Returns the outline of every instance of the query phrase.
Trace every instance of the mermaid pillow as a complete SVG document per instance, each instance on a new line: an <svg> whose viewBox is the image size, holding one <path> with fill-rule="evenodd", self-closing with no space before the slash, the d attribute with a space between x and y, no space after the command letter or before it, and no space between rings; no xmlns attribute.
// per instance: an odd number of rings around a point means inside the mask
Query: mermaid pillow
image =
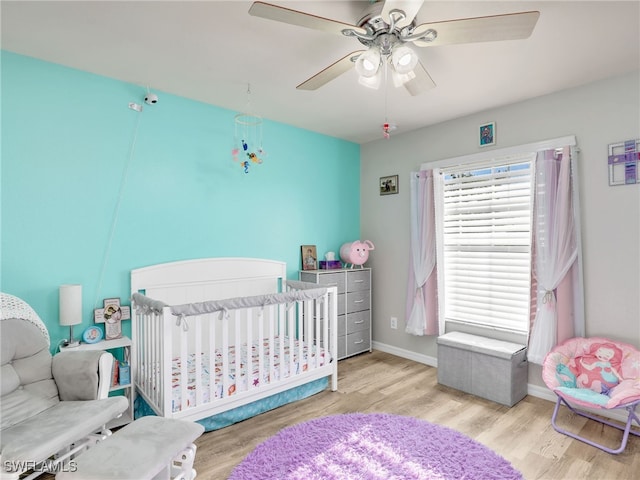
<svg viewBox="0 0 640 480"><path fill-rule="evenodd" d="M615 344L607 342L594 342L584 346L587 347L582 354L578 354L570 360L568 366L571 372L575 375L577 388L588 388L597 393L608 395L612 388L619 384L622 379L620 372L620 368L622 356L622 351Z"/></svg>

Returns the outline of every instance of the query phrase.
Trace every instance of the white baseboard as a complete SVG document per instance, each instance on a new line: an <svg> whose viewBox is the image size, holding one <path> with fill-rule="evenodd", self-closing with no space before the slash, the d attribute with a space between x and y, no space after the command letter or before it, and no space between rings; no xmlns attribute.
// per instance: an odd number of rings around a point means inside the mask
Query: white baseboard
<svg viewBox="0 0 640 480"><path fill-rule="evenodd" d="M377 350L411 360L437 368L437 358L418 353L375 341L372 341L372 349Z"/></svg>
<svg viewBox="0 0 640 480"><path fill-rule="evenodd" d="M418 353L379 342L372 341L372 349L377 350L411 360L437 368L438 358ZM557 399L555 393L546 387L532 384L527 384L527 394L539 398L555 403ZM627 421L627 416L625 411L619 410L585 409L591 413L612 419L624 423Z"/></svg>

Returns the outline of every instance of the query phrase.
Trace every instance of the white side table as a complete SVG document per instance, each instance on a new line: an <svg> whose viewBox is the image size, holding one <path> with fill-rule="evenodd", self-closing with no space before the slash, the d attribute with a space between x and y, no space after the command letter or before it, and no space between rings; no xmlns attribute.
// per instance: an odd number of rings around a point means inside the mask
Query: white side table
<svg viewBox="0 0 640 480"><path fill-rule="evenodd" d="M120 348L124 349L124 356L128 361L130 369L130 382L126 384L112 384L110 388L110 392L115 392L122 391L129 401L129 407L120 417L115 419L108 423L107 427L112 428L128 424L132 422L134 418L134 403L135 389L133 388L134 382L134 370L131 361L133 357L132 353L132 340L128 337L124 336L120 338L109 340L104 340L91 344L81 342L79 346L73 347L60 347L60 351L99 350L107 351Z"/></svg>

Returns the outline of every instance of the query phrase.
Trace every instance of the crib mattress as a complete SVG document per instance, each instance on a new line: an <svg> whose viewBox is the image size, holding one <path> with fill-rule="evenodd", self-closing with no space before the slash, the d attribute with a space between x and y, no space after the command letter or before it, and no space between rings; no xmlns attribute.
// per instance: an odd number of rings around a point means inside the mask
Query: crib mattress
<svg viewBox="0 0 640 480"><path fill-rule="evenodd" d="M213 392L216 399L232 395L237 392L247 390L249 385L256 387L286 378L291 376L290 343L288 338L283 338L283 354L281 359L280 338L276 337L273 344L273 369L270 364L270 348L269 341L265 339L262 343L264 352L263 361L263 375L260 379L259 364L260 349L257 341L251 345L251 369L247 375L248 355L247 345L242 345L240 355L236 355L236 346L230 346L228 353L229 364L226 391L223 379L223 364L222 351L217 348L215 352L214 375L214 385ZM325 365L325 349L303 345L301 360L299 340L295 340L293 344L293 364L294 374L306 371L310 364L315 364L317 355L318 366ZM172 409L174 413L183 409L182 385L184 381L182 377L182 362L180 358L174 358L172 364ZM196 363L195 354L191 354L187 359L186 371L187 375L186 383L187 389L186 408L196 404ZM201 367L203 391L203 400L206 404L211 401L211 376L209 354L201 355Z"/></svg>

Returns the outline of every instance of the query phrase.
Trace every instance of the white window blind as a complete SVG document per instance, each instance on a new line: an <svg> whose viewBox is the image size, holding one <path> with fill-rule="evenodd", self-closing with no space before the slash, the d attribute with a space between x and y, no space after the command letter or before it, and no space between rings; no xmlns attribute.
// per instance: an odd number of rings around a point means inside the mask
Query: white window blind
<svg viewBox="0 0 640 480"><path fill-rule="evenodd" d="M440 170L440 182L441 202L440 245L444 268L439 267L439 272L443 277L445 322L460 322L524 333L528 331L530 306L532 187L533 155L525 155L514 159L489 161L479 164L444 168Z"/></svg>

